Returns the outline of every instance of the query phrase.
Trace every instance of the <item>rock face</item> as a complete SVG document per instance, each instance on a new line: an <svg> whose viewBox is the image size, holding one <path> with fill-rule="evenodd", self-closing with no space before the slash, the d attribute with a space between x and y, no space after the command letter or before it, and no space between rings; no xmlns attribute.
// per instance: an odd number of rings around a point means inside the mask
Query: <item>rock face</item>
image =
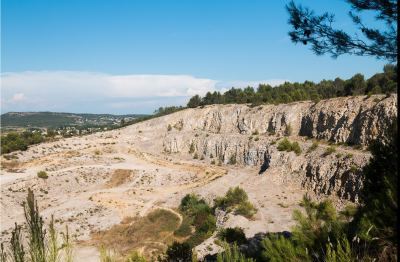
<svg viewBox="0 0 400 262"><path fill-rule="evenodd" d="M229 163L231 158L241 165L256 166L260 167L260 174L267 170L271 180L279 184L300 186L304 189L319 194L335 195L354 202L358 202L358 195L362 185L361 170L371 156L367 151L355 151L350 148L339 147L331 156L323 154L328 145L320 145L316 150L306 153L311 146L306 137L320 138L336 142L345 142L349 144L365 145L369 139L378 137L382 132L385 118L397 114L397 96L392 96L374 103L374 99L383 96L373 96L368 99L364 96L340 98L326 100L316 104L310 102L263 106L252 108L246 105L215 105L194 109L187 109L170 115L155 119L136 125L132 131L166 129L169 123L175 128L163 138L164 151L187 154L192 143L197 154L206 158L214 157L217 165L218 161ZM279 151L277 147L279 136L284 135L285 128L290 124L293 130L292 134L288 137L290 141L298 140L303 153L298 156L293 152ZM349 171L352 165L357 167L356 171ZM269 136L271 130L277 135ZM345 157L350 153L355 155L351 157ZM343 154L338 157L337 153Z"/></svg>
<svg viewBox="0 0 400 262"><path fill-rule="evenodd" d="M310 102L296 102L288 104L272 105L265 105L253 108L248 105L238 104L224 105L212 105L194 109L188 109L136 125L143 130L166 129L169 123L174 127L186 131L196 130L224 134L251 134L257 130L261 134L272 131L283 136L286 125L290 124L293 129L293 134L331 140L335 142L345 142L349 144L366 144L369 138L376 138L380 133L384 124L384 118L393 115L397 115L397 96L395 95L378 102L374 102L374 98L382 98L382 95L375 95L368 98L366 96L344 97L321 101L317 104Z"/></svg>

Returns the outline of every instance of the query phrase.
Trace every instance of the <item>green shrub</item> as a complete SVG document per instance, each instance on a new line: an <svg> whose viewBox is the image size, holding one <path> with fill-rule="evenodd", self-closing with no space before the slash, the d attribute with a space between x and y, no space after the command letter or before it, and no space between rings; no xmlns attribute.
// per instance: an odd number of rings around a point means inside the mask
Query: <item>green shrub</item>
<svg viewBox="0 0 400 262"><path fill-rule="evenodd" d="M251 136L250 135L249 140L252 140L253 138L253 136Z"/></svg>
<svg viewBox="0 0 400 262"><path fill-rule="evenodd" d="M351 158L355 155L352 153L348 153L346 156L346 158Z"/></svg>
<svg viewBox="0 0 400 262"><path fill-rule="evenodd" d="M229 164L233 165L236 164L236 159L234 154L232 154L229 161Z"/></svg>
<svg viewBox="0 0 400 262"><path fill-rule="evenodd" d="M138 133L142 133L141 129L140 131L139 129Z"/></svg>
<svg viewBox="0 0 400 262"><path fill-rule="evenodd" d="M298 142L296 141L292 143L291 148L297 155L300 155L302 151L300 146Z"/></svg>
<svg viewBox="0 0 400 262"><path fill-rule="evenodd" d="M193 153L195 150L195 148L193 142L192 142L190 146L189 153Z"/></svg>
<svg viewBox="0 0 400 262"><path fill-rule="evenodd" d="M248 196L246 192L241 188L238 186L234 188L232 188L230 187L226 193L225 195L226 199L226 202L228 206L231 206L239 204L240 202L248 200Z"/></svg>
<svg viewBox="0 0 400 262"><path fill-rule="evenodd" d="M206 137L209 137L209 134L207 132Z"/></svg>
<svg viewBox="0 0 400 262"><path fill-rule="evenodd" d="M196 137L200 136L196 133L195 136Z"/></svg>
<svg viewBox="0 0 400 262"><path fill-rule="evenodd" d="M371 91L367 93L367 98L370 98L372 96L372 92Z"/></svg>
<svg viewBox="0 0 400 262"><path fill-rule="evenodd" d="M198 231L197 230L194 234L189 237L190 238L185 241L192 249L196 246L200 245L206 238L206 233ZM173 261L177 261L175 260L171 260L171 262Z"/></svg>
<svg viewBox="0 0 400 262"><path fill-rule="evenodd" d="M336 147L335 146L331 146L327 148L326 149L324 153L326 156L331 154L336 151Z"/></svg>
<svg viewBox="0 0 400 262"><path fill-rule="evenodd" d="M236 213L244 216L248 218L252 217L254 214L254 209L255 211L254 205L249 202L248 200L245 200L240 202L238 207L236 211Z"/></svg>
<svg viewBox="0 0 400 262"><path fill-rule="evenodd" d="M167 129L169 131L173 130L172 129L172 127L169 123Z"/></svg>
<svg viewBox="0 0 400 262"><path fill-rule="evenodd" d="M251 134L254 135L258 135L259 133L258 129L254 129L256 130Z"/></svg>
<svg viewBox="0 0 400 262"><path fill-rule="evenodd" d="M318 148L319 144L317 141L314 141L312 144L312 149L314 150Z"/></svg>
<svg viewBox="0 0 400 262"><path fill-rule="evenodd" d="M205 158L203 154L200 159L200 160L204 160Z"/></svg>
<svg viewBox="0 0 400 262"><path fill-rule="evenodd" d="M96 154L94 155L100 155L100 152L98 151L93 152Z"/></svg>
<svg viewBox="0 0 400 262"><path fill-rule="evenodd" d="M213 154L211 152L210 157L211 159L214 158Z"/></svg>
<svg viewBox="0 0 400 262"><path fill-rule="evenodd" d="M220 160L219 159L218 166L222 166L222 161Z"/></svg>
<svg viewBox="0 0 400 262"><path fill-rule="evenodd" d="M206 219L199 227L199 231L206 233L210 232L214 232L216 229L216 219L214 215L210 214L208 214Z"/></svg>
<svg viewBox="0 0 400 262"><path fill-rule="evenodd" d="M310 147L309 150L308 148L306 152L309 153L313 151Z"/></svg>
<svg viewBox="0 0 400 262"><path fill-rule="evenodd" d="M259 137L257 136L255 139L255 141L259 141Z"/></svg>
<svg viewBox="0 0 400 262"><path fill-rule="evenodd" d="M222 246L223 252L219 252L217 255L217 260L215 261L222 262L234 262L232 261L239 262L255 262L256 260L252 258L246 258L246 256L242 253L241 253L237 244L233 244L232 246L225 242L218 241L219 245Z"/></svg>
<svg viewBox="0 0 400 262"><path fill-rule="evenodd" d="M38 178L47 179L48 177L47 173L45 172L47 171L41 171L37 172L37 174Z"/></svg>
<svg viewBox="0 0 400 262"><path fill-rule="evenodd" d="M271 145L273 145L277 143L276 140L272 140L271 143Z"/></svg>
<svg viewBox="0 0 400 262"><path fill-rule="evenodd" d="M382 101L378 98L376 98L372 101L375 102L379 102Z"/></svg>
<svg viewBox="0 0 400 262"><path fill-rule="evenodd" d="M234 228L224 228L220 230L217 234L217 238L221 241L224 241L230 244L236 243L237 245L241 245L245 243L246 243L246 239L245 234L242 228L241 228L237 226Z"/></svg>
<svg viewBox="0 0 400 262"><path fill-rule="evenodd" d="M226 198L222 196L217 196L214 200L214 206L218 207L225 206L226 204Z"/></svg>
<svg viewBox="0 0 400 262"><path fill-rule="evenodd" d="M136 250L134 249L131 254L130 254L128 258L126 258L125 262L151 262L148 260ZM113 258L110 258L110 260L105 260L108 261L112 261L111 259Z"/></svg>
<svg viewBox="0 0 400 262"><path fill-rule="evenodd" d="M275 135L277 133L273 130L270 130L268 131L270 135Z"/></svg>
<svg viewBox="0 0 400 262"><path fill-rule="evenodd" d="M281 151L286 151L290 152L292 150L292 146L290 142L287 138L285 138L279 143L278 148Z"/></svg>
<svg viewBox="0 0 400 262"><path fill-rule="evenodd" d="M292 134L292 128L290 124L290 122L286 127L284 133L287 137L288 136Z"/></svg>
<svg viewBox="0 0 400 262"><path fill-rule="evenodd" d="M336 155L336 157L340 158L342 155L342 153L338 152Z"/></svg>
<svg viewBox="0 0 400 262"><path fill-rule="evenodd" d="M345 207L345 210L340 212L340 217L345 220L349 223L350 222L352 217L356 214L357 209L353 206L355 205L350 204Z"/></svg>
<svg viewBox="0 0 400 262"><path fill-rule="evenodd" d="M165 260L163 261L191 261L192 255L192 250L191 246L187 243L180 243L176 241L174 241L172 245L169 245L165 253Z"/></svg>
<svg viewBox="0 0 400 262"><path fill-rule="evenodd" d="M212 160L211 163L213 165L215 165L215 160Z"/></svg>
<svg viewBox="0 0 400 262"><path fill-rule="evenodd" d="M197 151L194 155L193 159L198 159L198 156Z"/></svg>
<svg viewBox="0 0 400 262"><path fill-rule="evenodd" d="M356 165L352 165L350 168L350 171L354 173L357 171L357 166Z"/></svg>
<svg viewBox="0 0 400 262"><path fill-rule="evenodd" d="M259 105L258 110L260 110L264 107L260 106Z"/></svg>

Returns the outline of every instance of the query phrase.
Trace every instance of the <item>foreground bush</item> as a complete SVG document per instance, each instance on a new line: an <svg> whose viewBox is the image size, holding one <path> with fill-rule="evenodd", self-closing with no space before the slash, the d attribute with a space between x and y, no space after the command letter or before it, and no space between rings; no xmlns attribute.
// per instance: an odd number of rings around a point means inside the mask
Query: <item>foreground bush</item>
<svg viewBox="0 0 400 262"><path fill-rule="evenodd" d="M236 243L239 246L245 243L246 243L246 239L245 234L242 228L241 228L237 226L234 228L222 228L217 234L217 236L220 241L224 241L230 244Z"/></svg>
<svg viewBox="0 0 400 262"><path fill-rule="evenodd" d="M222 247L224 251L220 251L217 256L217 262L254 262L256 261L251 258L246 258L244 254L240 253L238 245L234 243L231 247L227 242L222 242Z"/></svg>
<svg viewBox="0 0 400 262"><path fill-rule="evenodd" d="M163 258L159 257L157 260L161 262L174 262L178 261L187 262L192 261L192 250L190 246L186 243L180 243L176 241L171 245L169 245L167 249Z"/></svg>
<svg viewBox="0 0 400 262"><path fill-rule="evenodd" d="M66 231L62 236L62 243L59 239L59 234L54 225L54 218L52 214L48 230L49 234L46 236L46 229L43 228L43 220L39 213L39 209L33 193L28 187L28 195L25 202L23 202L24 214L27 231L27 235L22 232L22 227L15 223L15 228L12 232L12 236L10 242L9 250L4 247L4 243L1 244L1 248L0 261L13 261L38 261L42 262L65 261L70 262L74 261L74 252L72 246L72 240L69 234L68 228L66 225Z"/></svg>
<svg viewBox="0 0 400 262"><path fill-rule="evenodd" d="M206 238L210 237L216 229L216 221L214 211L203 199L199 199L196 194L187 194L183 199L182 197L181 203L178 209L183 215L183 220L181 225L176 231L175 229L174 235L182 237L190 236L185 242L192 248L198 245L203 242ZM191 226L195 227L196 230L194 234L190 233L192 232Z"/></svg>

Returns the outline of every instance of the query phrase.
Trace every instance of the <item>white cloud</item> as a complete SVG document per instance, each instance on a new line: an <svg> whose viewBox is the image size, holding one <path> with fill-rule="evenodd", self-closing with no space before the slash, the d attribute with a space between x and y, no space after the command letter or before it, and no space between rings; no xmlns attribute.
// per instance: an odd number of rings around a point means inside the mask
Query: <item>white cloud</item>
<svg viewBox="0 0 400 262"><path fill-rule="evenodd" d="M190 97L196 94L203 96L208 92L213 92L217 90L224 92L233 86L237 88L249 86L257 87L260 82L273 85L282 84L285 80L276 79L257 81L221 81L210 79L197 78L187 75L112 75L94 72L62 71L28 71L24 72L17 72L1 73L1 80L2 87L1 96L2 109L13 111L35 111L58 110L66 112L120 113L138 113L151 112L160 106L185 105ZM128 110L134 108L136 112Z"/></svg>
<svg viewBox="0 0 400 262"><path fill-rule="evenodd" d="M27 100L27 96L26 98L23 93L17 93L19 94L14 94L14 96L6 102L11 102L9 103L15 102ZM3 103L3 98L2 101Z"/></svg>

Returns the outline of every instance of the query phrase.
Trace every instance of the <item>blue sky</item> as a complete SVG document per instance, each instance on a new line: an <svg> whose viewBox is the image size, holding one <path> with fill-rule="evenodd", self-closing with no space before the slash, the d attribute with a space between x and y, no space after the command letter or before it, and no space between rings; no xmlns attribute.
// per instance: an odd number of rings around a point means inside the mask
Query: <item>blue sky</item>
<svg viewBox="0 0 400 262"><path fill-rule="evenodd" d="M185 105L191 95L226 88L252 86L257 87L258 83L278 84L285 81L300 82L307 80L318 82L323 79L348 78L357 73L363 73L367 79L380 71L387 62L373 58L344 55L335 60L327 56L317 57L305 45L293 45L286 33L291 29L287 23L288 15L284 7L290 1L219 1L215 0L187 1L142 1L132 0L104 1L2 0L1 5L1 31L2 113L13 111L52 111L56 112L128 114L133 113L151 113L160 106ZM333 26L351 33L357 32L348 15L350 5L341 0L304 0L295 2L310 7L320 14L327 11L336 14L337 21ZM367 25L384 27L382 23L374 21L372 12L360 14Z"/></svg>

